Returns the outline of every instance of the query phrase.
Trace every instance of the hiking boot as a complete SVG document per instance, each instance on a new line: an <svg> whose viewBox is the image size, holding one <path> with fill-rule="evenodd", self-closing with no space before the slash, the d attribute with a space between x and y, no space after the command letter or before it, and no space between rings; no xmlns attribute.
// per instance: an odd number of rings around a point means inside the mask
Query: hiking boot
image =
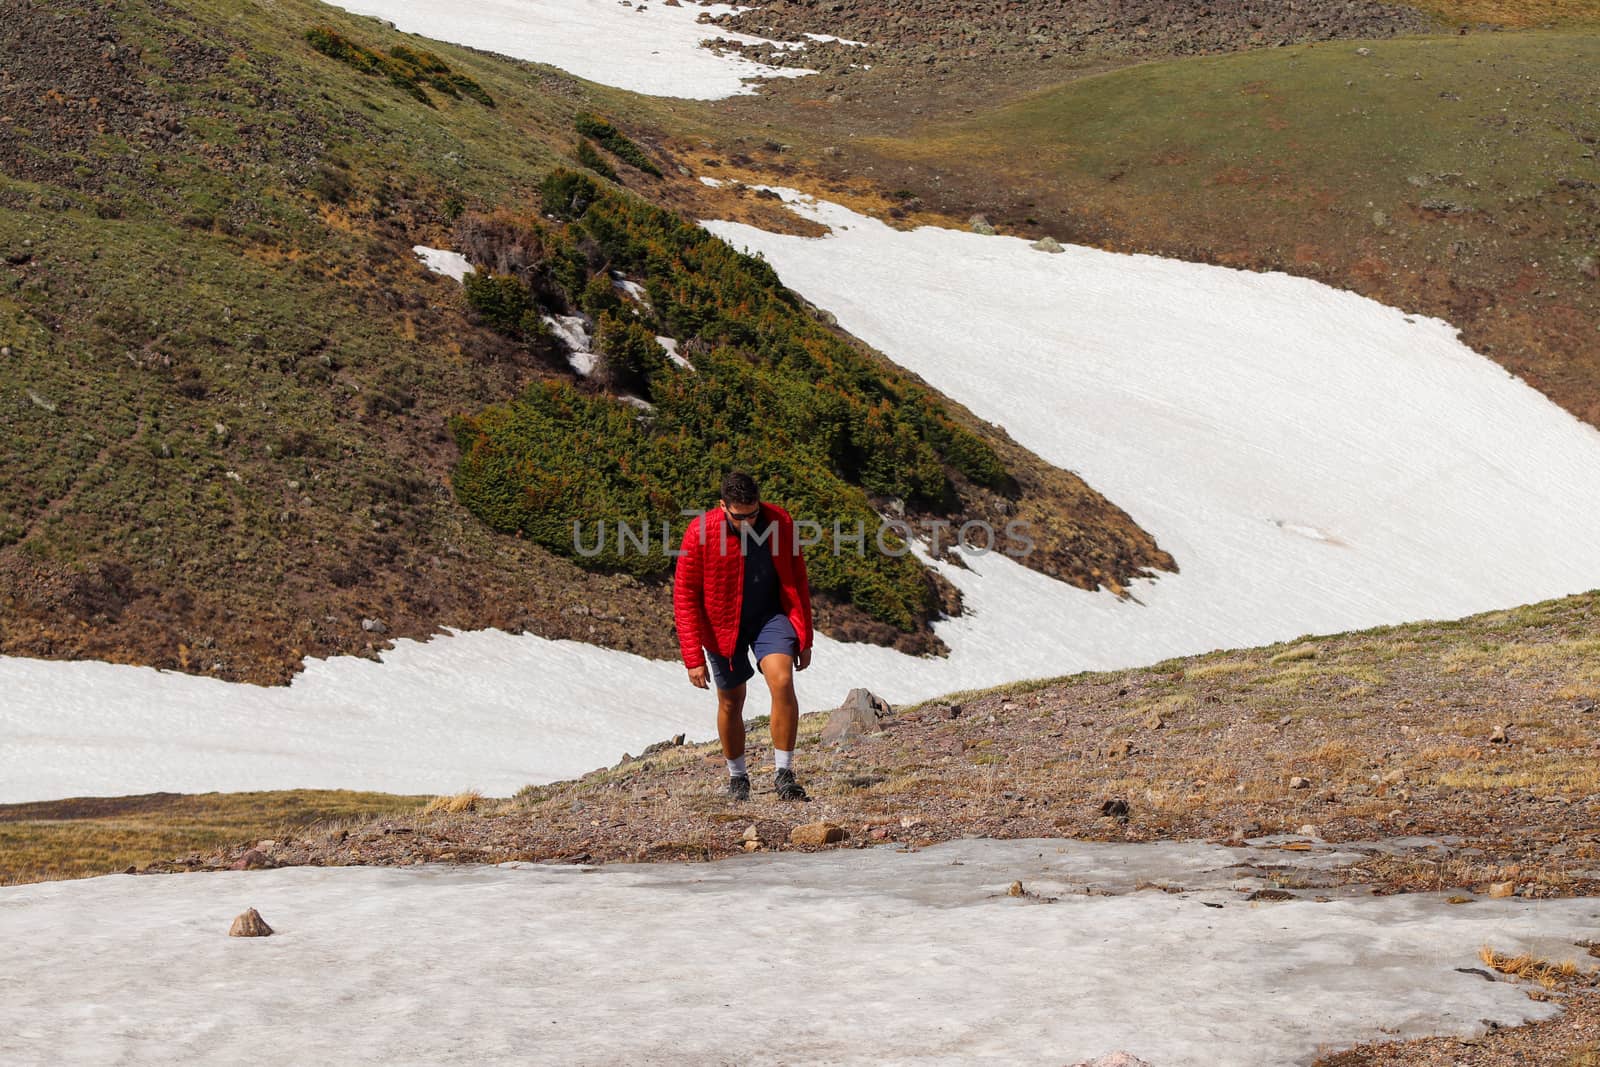
<svg viewBox="0 0 1600 1067"><path fill-rule="evenodd" d="M737 801L748 801L751 793L751 785L748 775L729 776L728 785L728 794L731 799Z"/></svg>
<svg viewBox="0 0 1600 1067"><path fill-rule="evenodd" d="M789 801L803 801L808 799L807 793L798 784L791 768L781 768L776 771L774 782L778 799Z"/></svg>

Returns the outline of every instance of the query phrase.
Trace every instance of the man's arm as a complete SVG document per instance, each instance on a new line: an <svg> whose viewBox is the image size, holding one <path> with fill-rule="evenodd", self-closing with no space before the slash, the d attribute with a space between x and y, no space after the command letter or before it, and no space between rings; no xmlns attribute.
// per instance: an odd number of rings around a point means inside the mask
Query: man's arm
<svg viewBox="0 0 1600 1067"><path fill-rule="evenodd" d="M701 519L697 518L688 525L681 543L674 576L674 614L682 658L691 671L705 666L699 622L703 595L703 560L699 548Z"/></svg>

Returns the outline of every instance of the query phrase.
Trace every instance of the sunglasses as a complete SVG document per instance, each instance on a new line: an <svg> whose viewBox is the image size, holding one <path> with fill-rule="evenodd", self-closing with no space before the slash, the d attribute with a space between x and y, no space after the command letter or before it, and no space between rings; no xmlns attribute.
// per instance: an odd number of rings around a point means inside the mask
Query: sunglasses
<svg viewBox="0 0 1600 1067"><path fill-rule="evenodd" d="M758 517L760 510L759 505L756 508L748 512L736 512L725 507L725 511L730 518L736 521L741 521L752 520Z"/></svg>

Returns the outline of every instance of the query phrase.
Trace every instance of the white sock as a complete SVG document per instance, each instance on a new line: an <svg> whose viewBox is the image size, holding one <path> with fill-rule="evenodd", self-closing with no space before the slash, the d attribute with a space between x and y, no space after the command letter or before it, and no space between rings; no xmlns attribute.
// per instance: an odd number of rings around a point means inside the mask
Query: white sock
<svg viewBox="0 0 1600 1067"><path fill-rule="evenodd" d="M729 776L734 777L742 776L747 774L746 765L746 757L743 755L735 759L727 759L727 764Z"/></svg>
<svg viewBox="0 0 1600 1067"><path fill-rule="evenodd" d="M775 765L777 769L792 769L793 750L780 750L774 749L773 752Z"/></svg>

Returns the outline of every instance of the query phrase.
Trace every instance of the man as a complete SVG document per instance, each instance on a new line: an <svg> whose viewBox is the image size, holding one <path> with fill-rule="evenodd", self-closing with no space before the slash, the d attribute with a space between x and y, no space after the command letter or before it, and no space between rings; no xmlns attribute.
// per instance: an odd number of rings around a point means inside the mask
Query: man
<svg viewBox="0 0 1600 1067"><path fill-rule="evenodd" d="M718 728L729 774L728 794L736 800L748 800L751 789L745 759L744 707L747 681L759 669L771 694L770 726L776 769L774 783L778 799L800 801L808 798L795 779L792 763L798 725L798 705L792 674L809 666L813 635L812 614L806 568L790 514L780 506L761 502L757 486L750 474L734 471L723 478L718 506L693 519L683 537L674 580L674 611L682 655L692 684L703 689L714 681L718 699Z"/></svg>

